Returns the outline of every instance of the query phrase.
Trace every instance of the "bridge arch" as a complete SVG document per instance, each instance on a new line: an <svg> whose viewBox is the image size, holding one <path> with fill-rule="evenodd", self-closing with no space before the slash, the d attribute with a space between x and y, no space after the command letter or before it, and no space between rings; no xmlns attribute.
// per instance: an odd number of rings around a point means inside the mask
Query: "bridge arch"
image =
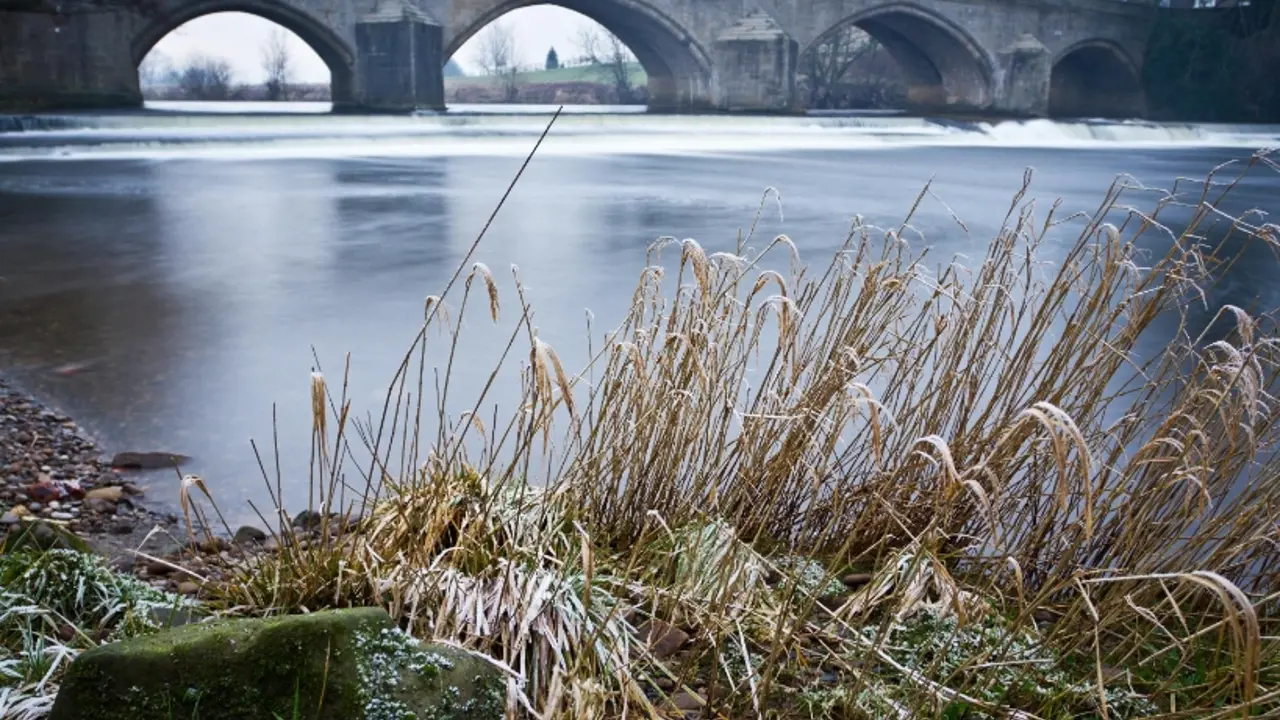
<svg viewBox="0 0 1280 720"><path fill-rule="evenodd" d="M912 108L925 110L944 109L978 110L989 106L993 99L994 62L978 42L962 27L931 9L912 3L890 3L869 8L842 19L817 36L802 52L812 52L836 33L851 25L858 27L880 43L898 64L908 85L908 103Z"/></svg>
<svg viewBox="0 0 1280 720"><path fill-rule="evenodd" d="M1142 116L1146 108L1139 67L1122 47L1108 39L1087 40L1067 48L1056 57L1051 70L1049 102L1049 116L1054 117L1090 117L1121 118Z"/></svg>
<svg viewBox="0 0 1280 720"><path fill-rule="evenodd" d="M257 16L277 24L295 34L323 60L331 74L331 95L335 105L348 103L352 99L355 58L353 50L343 38L327 24L303 10L282 2L270 0L196 0L147 16L146 23L132 36L131 51L134 65L138 66L157 43L167 35L187 23L204 16L227 12L240 12Z"/></svg>
<svg viewBox="0 0 1280 720"><path fill-rule="evenodd" d="M710 55L679 22L642 0L500 0L460 25L446 41L444 56L446 62L470 39L487 26L513 10L538 5L553 5L576 12L598 23L624 43L643 67L648 78L649 109L669 111L694 109L709 105L712 99L712 63Z"/></svg>

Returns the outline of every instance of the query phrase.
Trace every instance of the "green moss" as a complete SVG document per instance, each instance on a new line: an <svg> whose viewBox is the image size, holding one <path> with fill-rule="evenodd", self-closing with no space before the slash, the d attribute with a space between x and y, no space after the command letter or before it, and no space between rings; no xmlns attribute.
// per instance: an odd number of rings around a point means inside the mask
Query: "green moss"
<svg viewBox="0 0 1280 720"><path fill-rule="evenodd" d="M268 718L274 713L291 718L296 694L305 718L358 718L363 704L356 683L340 681L345 675L354 679L354 636L357 631L375 632L390 625L390 619L379 610L360 610L258 620L237 620L194 625L89 650L70 669L51 717L84 720L141 720L145 718L187 718L197 716L210 720L221 718ZM82 706L80 698L102 698L90 708Z"/></svg>
<svg viewBox="0 0 1280 720"><path fill-rule="evenodd" d="M91 650L82 655L69 671L50 720L258 720L276 716L301 720L435 720L502 717L501 696L490 692L502 683L490 665L468 654L448 648L425 646L398 630L381 608L331 611L269 619L235 620L193 625Z"/></svg>

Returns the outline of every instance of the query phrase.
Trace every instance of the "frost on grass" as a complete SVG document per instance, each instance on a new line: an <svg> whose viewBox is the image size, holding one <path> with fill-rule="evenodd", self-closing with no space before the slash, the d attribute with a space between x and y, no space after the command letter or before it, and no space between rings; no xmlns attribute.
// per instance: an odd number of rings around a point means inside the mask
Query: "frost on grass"
<svg viewBox="0 0 1280 720"><path fill-rule="evenodd" d="M94 638L112 640L144 634L158 628L150 613L153 608L183 606L187 601L112 570L98 557L63 548L43 552L21 551L0 555L0 668L0 717L22 720L43 717L51 708L61 675L82 650L95 644Z"/></svg>
<svg viewBox="0 0 1280 720"><path fill-rule="evenodd" d="M452 662L440 654L424 650L417 640L401 630L387 628L376 634L359 634L356 638L356 646L359 652L357 667L366 713L366 720L406 720L419 717L411 707L397 698L397 691L406 672L427 679L433 679L453 668Z"/></svg>
<svg viewBox="0 0 1280 720"><path fill-rule="evenodd" d="M1058 708L1062 714L1047 717L1075 717L1082 713L1099 716L1099 696L1090 664L1061 657L1030 627L1012 628L996 612L964 624L955 616L923 612L906 621L892 623L882 647L908 669L935 680L955 682L962 677L981 678L981 683L964 683L976 699L994 707L1028 705L1045 709ZM874 716L896 714L900 708L916 705L908 699L913 686L887 674L866 678L862 691L855 694L848 687L814 688L802 695L800 701L813 709L829 711L846 703ZM1116 680L1103 688L1109 718L1134 718L1157 714L1157 708L1149 699L1125 685L1123 680ZM866 625L858 631L867 644L876 643L879 628ZM966 717L995 717L975 708L965 708Z"/></svg>
<svg viewBox="0 0 1280 720"><path fill-rule="evenodd" d="M785 576L792 578L801 594L819 596L843 592L846 588L840 580L834 576L820 563L813 559L795 555L786 555L774 560L775 567Z"/></svg>

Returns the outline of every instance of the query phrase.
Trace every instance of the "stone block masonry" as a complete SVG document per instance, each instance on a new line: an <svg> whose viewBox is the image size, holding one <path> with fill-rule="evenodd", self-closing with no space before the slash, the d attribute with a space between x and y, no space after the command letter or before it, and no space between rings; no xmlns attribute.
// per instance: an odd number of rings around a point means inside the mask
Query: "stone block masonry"
<svg viewBox="0 0 1280 720"><path fill-rule="evenodd" d="M729 111L757 111L788 112L796 109L796 69L798 45L767 13L757 11L749 14L721 33L716 39L714 57L721 74L719 85L720 94L716 104L718 108Z"/></svg>
<svg viewBox="0 0 1280 720"><path fill-rule="evenodd" d="M1145 107L1140 79L1143 55L1158 3L1150 0L812 0L554 0L601 23L628 45L647 70L651 108L666 111L793 112L797 71L804 57L838 29L854 24L876 38L898 62L908 83L908 97L917 112L1017 116L1137 116ZM129 107L141 104L136 67L157 40L185 22L205 14L233 10L258 14L295 32L319 54L332 71L334 104L340 109L401 111L443 108L442 64L465 42L505 12L528 5L528 0L158 0L146 15L120 10L74 15L60 28L45 14L0 12L0 107L36 110L73 107Z"/></svg>
<svg viewBox="0 0 1280 720"><path fill-rule="evenodd" d="M351 108L383 111L444 110L442 55L442 29L423 13L406 10L394 15L374 15L363 18L355 27L355 38L359 72L358 76L363 92L357 101L350 103Z"/></svg>

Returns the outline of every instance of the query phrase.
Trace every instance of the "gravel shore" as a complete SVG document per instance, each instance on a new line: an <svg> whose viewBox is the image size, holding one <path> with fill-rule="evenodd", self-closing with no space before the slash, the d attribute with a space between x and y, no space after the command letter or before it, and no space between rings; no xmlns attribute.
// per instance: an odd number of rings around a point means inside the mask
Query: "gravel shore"
<svg viewBox="0 0 1280 720"><path fill-rule="evenodd" d="M90 550L106 557L116 570L132 574L156 587L188 595L201 595L202 582L221 581L228 569L278 550L278 538L246 525L226 537L215 531L189 540L185 524L176 515L146 504L141 482L144 477L160 482L173 477L172 462L181 456L153 452L119 453L110 458L71 418L44 405L0 378L0 540L29 528L49 539L63 528L83 540ZM294 534L302 544L317 539L320 515L304 510L291 520ZM161 468L168 462L170 468L144 475L124 468Z"/></svg>
<svg viewBox="0 0 1280 720"><path fill-rule="evenodd" d="M171 515L146 506L143 492L132 475L114 471L98 445L79 428L72 419L45 406L0 378L0 534L8 533L38 520L61 526L83 538L118 565L127 565L149 531L156 527L169 528L177 519Z"/></svg>

